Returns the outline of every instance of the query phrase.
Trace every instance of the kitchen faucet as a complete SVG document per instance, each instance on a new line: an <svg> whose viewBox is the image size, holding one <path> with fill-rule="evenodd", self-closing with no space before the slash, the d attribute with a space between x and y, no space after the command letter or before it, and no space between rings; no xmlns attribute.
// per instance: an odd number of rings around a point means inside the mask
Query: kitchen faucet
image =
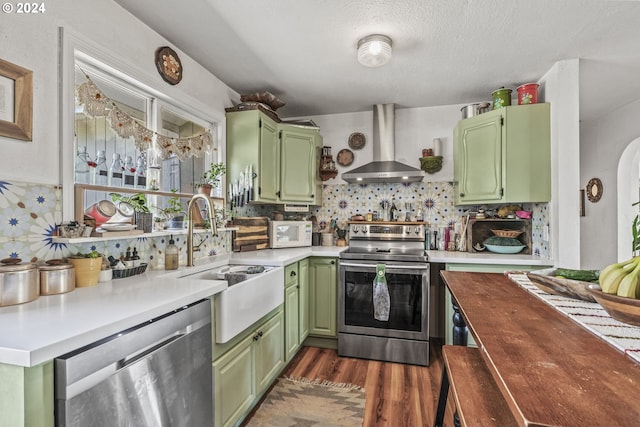
<svg viewBox="0 0 640 427"><path fill-rule="evenodd" d="M194 266L193 257L194 250L193 235L192 208L197 199L201 199L205 200L207 207L207 213L209 222L211 225L213 236L217 236L217 227L213 217L214 209L211 200L207 195L198 193L193 196L188 203L187 210L188 227L187 240L187 266L190 267Z"/></svg>

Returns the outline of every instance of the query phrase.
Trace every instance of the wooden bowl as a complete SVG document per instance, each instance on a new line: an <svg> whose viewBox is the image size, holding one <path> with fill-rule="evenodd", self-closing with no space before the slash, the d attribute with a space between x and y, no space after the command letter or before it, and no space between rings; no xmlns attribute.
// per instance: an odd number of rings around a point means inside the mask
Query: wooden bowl
<svg viewBox="0 0 640 427"><path fill-rule="evenodd" d="M612 294L603 293L599 286L600 285L592 284L588 289L592 294L597 302L604 308L611 317L619 321L636 326L640 326L640 300L632 298L623 297Z"/></svg>
<svg viewBox="0 0 640 427"><path fill-rule="evenodd" d="M555 277L555 268L550 269L545 269L528 272L527 276L534 285L545 292L550 294L563 296L575 299L591 302L596 302L596 300L588 288L595 283Z"/></svg>

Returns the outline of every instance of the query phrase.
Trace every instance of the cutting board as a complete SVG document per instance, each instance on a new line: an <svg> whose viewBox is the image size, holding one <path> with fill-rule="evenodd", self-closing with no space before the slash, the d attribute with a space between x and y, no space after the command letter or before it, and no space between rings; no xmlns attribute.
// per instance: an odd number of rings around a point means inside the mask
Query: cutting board
<svg viewBox="0 0 640 427"><path fill-rule="evenodd" d="M269 217L241 217L233 219L233 226L238 228L233 239L233 251L250 251L262 249L267 249L269 246L269 238L268 234L269 222Z"/></svg>

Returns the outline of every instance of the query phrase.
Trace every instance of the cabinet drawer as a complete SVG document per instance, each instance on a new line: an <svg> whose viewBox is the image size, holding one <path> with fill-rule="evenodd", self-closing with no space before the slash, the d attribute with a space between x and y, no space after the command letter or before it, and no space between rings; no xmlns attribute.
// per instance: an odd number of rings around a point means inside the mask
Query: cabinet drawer
<svg viewBox="0 0 640 427"><path fill-rule="evenodd" d="M289 287L290 286L298 283L298 263L294 263L285 267L285 287Z"/></svg>

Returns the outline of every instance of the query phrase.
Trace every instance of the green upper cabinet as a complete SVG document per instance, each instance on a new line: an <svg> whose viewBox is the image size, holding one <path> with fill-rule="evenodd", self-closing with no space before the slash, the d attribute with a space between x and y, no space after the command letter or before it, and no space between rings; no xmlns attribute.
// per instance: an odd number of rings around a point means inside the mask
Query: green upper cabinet
<svg viewBox="0 0 640 427"><path fill-rule="evenodd" d="M280 199L296 203L315 204L316 180L317 171L316 164L317 152L316 148L315 129L306 129L289 126L282 126L280 136L280 157L281 161L280 170Z"/></svg>
<svg viewBox="0 0 640 427"><path fill-rule="evenodd" d="M226 176L228 183L235 182L245 170L250 164L256 177L253 182L254 188L254 201L276 203L278 200L277 193L279 189L280 146L279 141L278 124L266 115L257 110L238 112L228 112L226 116L226 124L227 142L226 146L227 156L226 164L227 168Z"/></svg>
<svg viewBox="0 0 640 427"><path fill-rule="evenodd" d="M492 111L459 121L454 130L454 184L456 204L543 202L549 201L551 193L550 146L550 107L548 103L540 104L511 106Z"/></svg>
<svg viewBox="0 0 640 427"><path fill-rule="evenodd" d="M249 164L253 166L255 175L254 182L254 201L264 203L285 203L319 205L322 199L318 190L321 186L317 165L322 144L322 139L318 128L282 123L278 123L259 110L227 112L226 116L227 152L227 182L233 182L239 178Z"/></svg>

